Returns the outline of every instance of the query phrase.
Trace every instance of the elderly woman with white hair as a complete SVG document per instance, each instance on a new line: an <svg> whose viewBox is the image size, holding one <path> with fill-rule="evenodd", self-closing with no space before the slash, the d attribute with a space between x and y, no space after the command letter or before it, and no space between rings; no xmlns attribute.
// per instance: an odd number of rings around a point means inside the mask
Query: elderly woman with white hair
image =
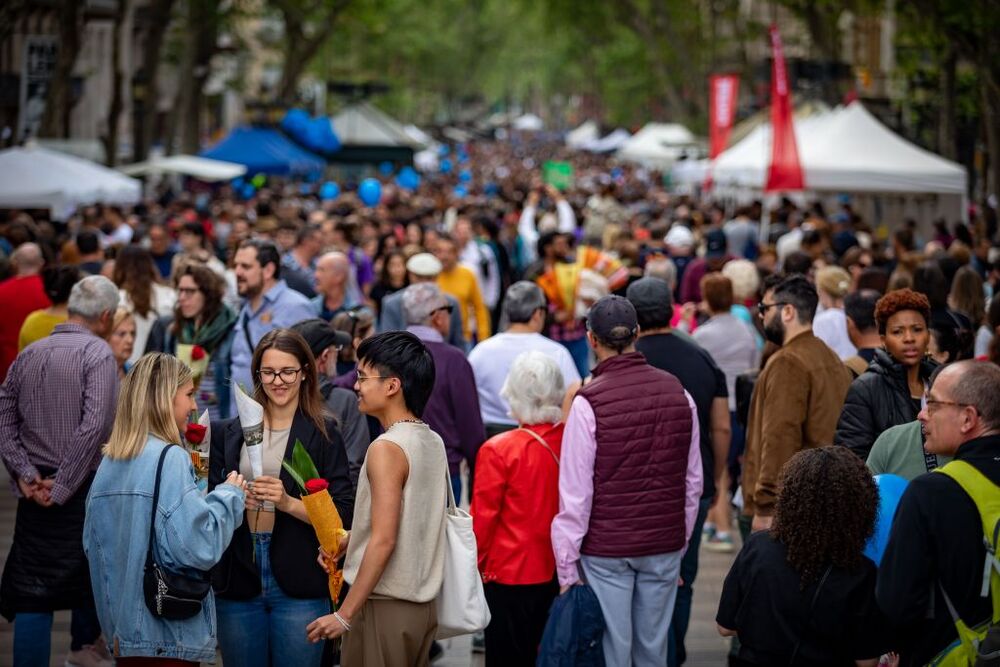
<svg viewBox="0 0 1000 667"><path fill-rule="evenodd" d="M559 460L563 430L561 402L565 391L563 376L556 362L542 352L530 351L516 357L501 392L519 428L492 437L480 448L475 469L475 482L471 510L478 549L479 565L492 618L485 631L486 666L534 664L551 602L558 593L550 534L550 525L559 508L558 488Z"/></svg>

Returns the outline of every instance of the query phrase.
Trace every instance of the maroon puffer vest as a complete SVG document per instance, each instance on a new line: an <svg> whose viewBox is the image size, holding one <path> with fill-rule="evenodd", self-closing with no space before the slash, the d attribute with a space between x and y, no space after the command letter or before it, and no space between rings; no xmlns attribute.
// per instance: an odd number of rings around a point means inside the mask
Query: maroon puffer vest
<svg viewBox="0 0 1000 667"><path fill-rule="evenodd" d="M679 551L685 544L685 485L692 426L691 410L680 381L671 374L648 365L642 353L634 352L611 357L599 364L593 371L594 380L579 391L592 407L596 420L596 455L594 467L594 492L588 531L581 546L581 554L603 557L635 557Z"/></svg>

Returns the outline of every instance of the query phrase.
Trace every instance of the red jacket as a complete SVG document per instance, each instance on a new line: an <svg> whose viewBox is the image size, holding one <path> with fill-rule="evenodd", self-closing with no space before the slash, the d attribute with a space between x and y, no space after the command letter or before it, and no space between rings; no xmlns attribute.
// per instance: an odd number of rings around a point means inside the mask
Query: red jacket
<svg viewBox="0 0 1000 667"><path fill-rule="evenodd" d="M545 583L554 579L555 563L550 534L551 523L559 508L558 479L558 466L552 454L559 457L564 424L535 424L525 427L544 438L552 453L532 436L521 430L508 431L491 438L480 448L475 468L475 479L471 511L478 550L479 568L485 582L495 582L508 585L524 585Z"/></svg>
<svg viewBox="0 0 1000 667"><path fill-rule="evenodd" d="M4 380L7 372L18 353L18 338L22 324L31 312L49 307L51 303L45 292L42 278L38 275L22 277L14 277L0 283L0 305L3 311L3 317L0 317L0 383Z"/></svg>

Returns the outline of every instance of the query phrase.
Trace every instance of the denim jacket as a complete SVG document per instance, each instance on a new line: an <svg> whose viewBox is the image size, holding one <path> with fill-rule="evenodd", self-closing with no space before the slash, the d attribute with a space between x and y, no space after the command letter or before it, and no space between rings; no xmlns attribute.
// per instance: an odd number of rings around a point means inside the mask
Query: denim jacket
<svg viewBox="0 0 1000 667"><path fill-rule="evenodd" d="M200 662L214 658L217 631L213 593L207 595L200 615L181 621L168 621L156 618L146 608L143 592L143 577L156 469L165 441L150 435L140 454L132 460L102 460L88 496L83 541L89 563L96 608L104 634L115 657L158 657ZM155 529L154 556L160 565L171 571L209 570L218 562L243 518L244 493L232 485L221 484L205 497L196 487L194 469L186 451L177 446L168 452L163 466Z"/></svg>

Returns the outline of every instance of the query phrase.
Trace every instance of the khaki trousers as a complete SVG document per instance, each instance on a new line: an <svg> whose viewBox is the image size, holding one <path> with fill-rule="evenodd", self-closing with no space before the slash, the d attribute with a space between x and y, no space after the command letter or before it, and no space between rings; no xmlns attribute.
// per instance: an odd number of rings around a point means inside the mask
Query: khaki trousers
<svg viewBox="0 0 1000 667"><path fill-rule="evenodd" d="M436 608L435 601L420 603L384 598L369 598L351 622L352 629L343 636L341 652L341 667L427 667L429 663L429 654L437 627Z"/></svg>

